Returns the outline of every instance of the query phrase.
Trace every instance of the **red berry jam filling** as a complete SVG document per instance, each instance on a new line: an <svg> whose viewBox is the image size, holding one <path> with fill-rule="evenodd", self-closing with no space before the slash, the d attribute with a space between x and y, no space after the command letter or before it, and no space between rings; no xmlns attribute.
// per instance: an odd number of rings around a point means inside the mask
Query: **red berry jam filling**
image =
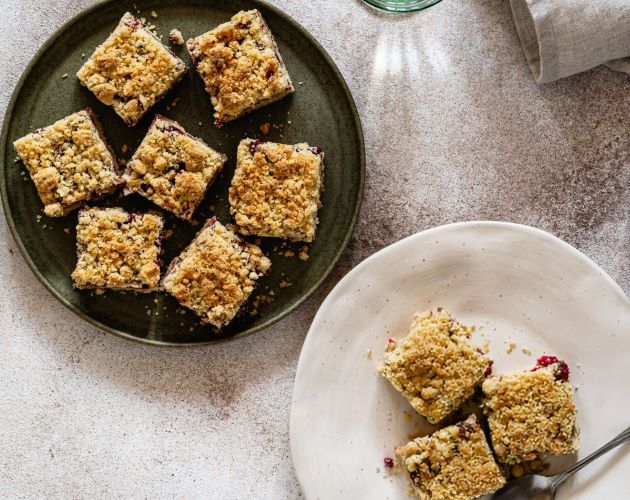
<svg viewBox="0 0 630 500"><path fill-rule="evenodd" d="M493 365L494 361L493 360L489 360L488 366L485 372L484 371L484 376L489 377L491 374L492 376L493 369Z"/></svg>
<svg viewBox="0 0 630 500"><path fill-rule="evenodd" d="M384 463L385 467L390 468L390 469L394 467L394 460L390 457L385 457L383 461L384 461Z"/></svg>
<svg viewBox="0 0 630 500"><path fill-rule="evenodd" d="M555 365L555 376L556 380L561 381L567 382L569 379L569 368L566 362L560 360L555 356L544 355L537 359L537 365L531 370L534 371L546 367L550 366Z"/></svg>

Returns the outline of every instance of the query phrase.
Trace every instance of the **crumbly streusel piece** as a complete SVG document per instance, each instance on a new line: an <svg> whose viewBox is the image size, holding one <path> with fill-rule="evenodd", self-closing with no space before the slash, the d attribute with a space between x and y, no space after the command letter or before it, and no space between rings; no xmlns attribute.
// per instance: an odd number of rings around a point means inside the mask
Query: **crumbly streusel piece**
<svg viewBox="0 0 630 500"><path fill-rule="evenodd" d="M227 158L206 145L201 139L191 136L176 122L157 114L147 134L129 162L123 177L126 183L125 193L138 192L162 208L170 211L182 219L190 220L196 208L202 200L207 189L223 166Z"/></svg>
<svg viewBox="0 0 630 500"><path fill-rule="evenodd" d="M442 307L435 310L416 315L408 335L397 342L391 340L379 371L409 402L413 408L431 423L437 423L459 408L474 392L475 387L482 383L492 364L491 360L469 340L471 334L468 328L454 319Z"/></svg>
<svg viewBox="0 0 630 500"><path fill-rule="evenodd" d="M248 112L274 102L293 92L294 88L271 32L261 14L256 10L238 12L231 20L204 34L188 40L187 47L210 96L215 110L214 116L216 125L233 120Z"/></svg>
<svg viewBox="0 0 630 500"><path fill-rule="evenodd" d="M471 415L466 420L440 430L430 436L418 438L397 449L396 453L410 476L413 488L420 500L469 500L496 491L505 484L505 480L491 453L484 434L475 416Z"/></svg>
<svg viewBox="0 0 630 500"><path fill-rule="evenodd" d="M565 363L552 356L543 356L533 370L513 372L489 378L481 385L485 396L484 411L487 416L493 447L499 461L508 464L515 464L540 458L546 455L556 455L574 453L579 449L579 435L576 424L576 410L573 400L571 386L568 382L568 369Z"/></svg>
<svg viewBox="0 0 630 500"><path fill-rule="evenodd" d="M271 262L262 252L258 246L247 243L220 223L214 217L209 219L190 245L176 258L171 262L162 282L164 290L172 294L182 305L191 309L200 316L202 322L209 323L218 328L226 326L234 317L242 305L250 296L258 279L270 268Z"/></svg>
<svg viewBox="0 0 630 500"><path fill-rule="evenodd" d="M177 45L182 45L186 42L180 30L175 28L174 28L170 31L169 36L169 40L172 44Z"/></svg>
<svg viewBox="0 0 630 500"><path fill-rule="evenodd" d="M82 202L101 197L116 190L122 181L116 169L116 161L103 136L99 125L90 109L86 109L58 121L52 125L34 132L14 142L14 147L28 170L40 197L45 206L44 213L51 217L59 217L78 207Z"/></svg>
<svg viewBox="0 0 630 500"><path fill-rule="evenodd" d="M162 217L151 214L139 214L129 213L120 208L92 208L79 211L77 231L77 247L78 261L72 277L77 288L129 290L147 292L156 290L159 284L160 274L159 256L163 221Z"/></svg>
<svg viewBox="0 0 630 500"><path fill-rule="evenodd" d="M311 242L314 238L318 221L317 211L321 205L320 194L323 188L323 161L324 155L319 148L311 147L306 144L289 145L246 139L239 143L237 155L237 167L229 192L229 200L232 213L241 233L266 237L276 237L299 241Z"/></svg>
<svg viewBox="0 0 630 500"><path fill-rule="evenodd" d="M119 116L129 125L135 125L140 119L184 74L187 68L183 61L170 52L149 30L144 27L142 22L129 13L125 13L116 28L104 43L100 45L77 73L78 80L91 91L101 102L112 107Z"/></svg>

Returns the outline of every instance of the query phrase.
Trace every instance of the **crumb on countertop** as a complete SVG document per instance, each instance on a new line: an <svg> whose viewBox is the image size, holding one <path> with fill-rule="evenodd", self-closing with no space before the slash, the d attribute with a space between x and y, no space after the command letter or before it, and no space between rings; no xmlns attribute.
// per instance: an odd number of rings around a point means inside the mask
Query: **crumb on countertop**
<svg viewBox="0 0 630 500"><path fill-rule="evenodd" d="M262 124L259 127L259 129L263 135L265 135L269 134L270 130L270 123L267 122Z"/></svg>
<svg viewBox="0 0 630 500"><path fill-rule="evenodd" d="M155 11L151 11L150 16L151 14L151 17L155 19L158 18L158 13Z"/></svg>
<svg viewBox="0 0 630 500"><path fill-rule="evenodd" d="M367 359L371 359L373 358L373 354L372 349L368 348L366 352L366 355Z"/></svg>
<svg viewBox="0 0 630 500"><path fill-rule="evenodd" d="M279 287L282 288L287 288L293 285L292 284L292 283L284 279L279 282Z"/></svg>
<svg viewBox="0 0 630 500"><path fill-rule="evenodd" d="M517 344L515 342L511 342L508 344L507 353L510 354L511 354L513 350L517 347Z"/></svg>
<svg viewBox="0 0 630 500"><path fill-rule="evenodd" d="M530 350L526 348L522 348L523 355L524 354L529 356L533 355L532 354L531 350Z"/></svg>

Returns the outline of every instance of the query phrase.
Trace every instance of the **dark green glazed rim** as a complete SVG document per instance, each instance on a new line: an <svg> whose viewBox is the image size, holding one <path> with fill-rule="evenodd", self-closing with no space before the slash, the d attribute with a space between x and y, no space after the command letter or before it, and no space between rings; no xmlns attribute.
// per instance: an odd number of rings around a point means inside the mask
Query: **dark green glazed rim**
<svg viewBox="0 0 630 500"><path fill-rule="evenodd" d="M250 327L221 336L201 339L197 341L188 336L186 341L166 340L141 336L107 324L102 320L97 319L72 302L42 271L34 261L16 225L8 191L7 170L16 167L8 148L9 135L14 133L10 128L16 104L34 69L54 44L71 28L77 23L98 14L99 10L117 7L121 14L130 9L133 2L120 2L116 0L104 0L86 9L68 21L55 32L34 55L18 81L7 107L0 137L0 192L7 224L21 254L37 278L57 300L87 322L107 332L125 339L145 344L167 347L190 347L207 345L245 337L269 327L292 312L311 296L334 268L348 244L359 215L364 189L366 160L363 133L357 109L349 89L340 71L325 50L310 33L283 11L261 0L244 0L234 3L239 5L244 4L249 8L256 8L278 19L289 29L303 37L313 51L334 77L327 85L336 89L343 97L344 102L350 112L350 119L343 125L352 135L357 145L356 198L351 216L348 220L343 238L330 242L336 248L326 251L332 255L308 287L294 293L294 299L283 309L277 311ZM152 9L158 10L162 3L178 6L186 2L162 1L156 0L149 4L141 0L135 3L150 5ZM209 7L227 2L205 2ZM191 67L192 77L198 78ZM210 101L205 94L202 98ZM199 3L192 0L191 4Z"/></svg>
<svg viewBox="0 0 630 500"><path fill-rule="evenodd" d="M368 4L380 10L392 13L405 13L417 11L427 8L440 2L442 0L409 0L405 1L395 0L363 0Z"/></svg>

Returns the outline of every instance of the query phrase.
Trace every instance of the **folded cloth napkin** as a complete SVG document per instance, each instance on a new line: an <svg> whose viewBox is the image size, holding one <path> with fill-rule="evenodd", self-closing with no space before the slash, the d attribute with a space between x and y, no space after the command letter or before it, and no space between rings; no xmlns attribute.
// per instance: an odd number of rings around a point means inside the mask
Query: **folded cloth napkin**
<svg viewBox="0 0 630 500"><path fill-rule="evenodd" d="M544 83L559 79L606 63L613 69L630 73L630 0L510 0L514 19L523 48L531 69L538 83Z"/></svg>

